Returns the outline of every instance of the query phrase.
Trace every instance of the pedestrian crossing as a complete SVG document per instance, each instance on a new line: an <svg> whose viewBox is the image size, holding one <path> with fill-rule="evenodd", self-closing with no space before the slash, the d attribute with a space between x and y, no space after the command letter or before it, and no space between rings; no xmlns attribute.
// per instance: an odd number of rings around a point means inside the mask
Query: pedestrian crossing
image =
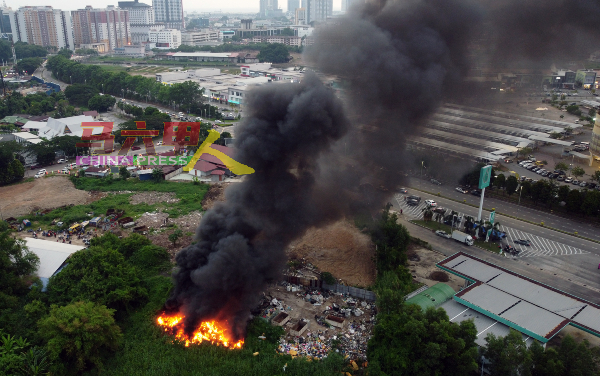
<svg viewBox="0 0 600 376"><path fill-rule="evenodd" d="M571 255L586 254L590 252L541 237L519 230L501 225L500 224L499 229L506 233L506 238L501 244L507 244L512 246L520 252L517 256L508 255L506 256L519 258L530 257L567 256ZM411 219L421 220L423 216L423 211L426 207L424 197L419 204L415 206L406 205L405 197L408 195L396 194L395 199L402 211L403 215ZM466 216L466 214L458 212L458 216L461 220L457 227L462 230ZM519 239L527 240L532 244L529 246L517 244L514 241ZM451 208L446 208L446 210L451 210Z"/></svg>

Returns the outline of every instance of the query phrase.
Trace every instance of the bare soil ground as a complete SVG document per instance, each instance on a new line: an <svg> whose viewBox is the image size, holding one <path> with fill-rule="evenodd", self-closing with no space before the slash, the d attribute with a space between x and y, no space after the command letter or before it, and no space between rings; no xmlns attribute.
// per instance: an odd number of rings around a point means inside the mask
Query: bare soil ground
<svg viewBox="0 0 600 376"><path fill-rule="evenodd" d="M440 282L431 279L431 272L443 272L438 268L436 267L436 263L446 257L441 254L422 247L409 247L408 258L408 267L415 281L422 283L428 286L432 286ZM458 292L464 284L464 280L452 274L446 273L449 278L448 282L444 282Z"/></svg>
<svg viewBox="0 0 600 376"><path fill-rule="evenodd" d="M292 243L288 252L290 258L304 259L309 262L323 272L328 271L348 285L369 286L375 282L375 266L373 260L375 249L369 236L361 232L351 223L345 220L341 220L326 227L317 229L311 229L301 238Z"/></svg>
<svg viewBox="0 0 600 376"><path fill-rule="evenodd" d="M167 213L157 212L153 213L145 213L136 223L137 226L145 225L149 228L151 227L158 231L147 236L153 244L163 247L169 252L173 261L176 254L182 249L188 246L192 243L196 229L199 225L202 215L200 212L193 212L187 215L176 218L169 218ZM168 236L176 230L177 228L182 230L183 236L177 241L176 245L169 241ZM176 228L172 226L174 225L178 226Z"/></svg>
<svg viewBox="0 0 600 376"><path fill-rule="evenodd" d="M205 195L202 203L202 207L206 210L210 209L218 202L225 202L225 193L224 195L225 190L231 183L220 183L211 185L209 189Z"/></svg>
<svg viewBox="0 0 600 376"><path fill-rule="evenodd" d="M167 192L169 193L157 192L142 192L134 194L130 198L130 203L135 204L145 203L150 205L160 203L176 203L180 201L176 196L175 193Z"/></svg>
<svg viewBox="0 0 600 376"><path fill-rule="evenodd" d="M77 190L67 177L52 177L36 179L32 182L23 183L0 188L0 204L2 207L2 213L4 217L17 217L25 215L33 211L51 209L71 204L76 205L84 204L90 202L100 199L102 195L81 190Z"/></svg>

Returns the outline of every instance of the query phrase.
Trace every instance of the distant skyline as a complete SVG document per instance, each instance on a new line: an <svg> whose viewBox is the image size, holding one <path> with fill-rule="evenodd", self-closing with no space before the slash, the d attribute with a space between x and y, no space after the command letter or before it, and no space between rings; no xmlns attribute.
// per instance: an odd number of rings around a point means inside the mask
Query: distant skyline
<svg viewBox="0 0 600 376"><path fill-rule="evenodd" d="M183 0L183 5L184 11L215 12L215 11L230 12L235 12L258 13L259 9L259 0L221 0L217 1L211 0ZM82 9L89 4L95 8L103 8L109 5L118 5L118 0L88 0L78 4L80 5L75 4L71 1L65 0L55 0L51 1L45 0L7 0L5 4L13 9L17 9L22 6L51 6L56 9L70 10ZM341 0L333 0L334 11L341 11ZM287 0L279 0L279 7L287 12ZM138 0L143 3L152 4L152 0Z"/></svg>

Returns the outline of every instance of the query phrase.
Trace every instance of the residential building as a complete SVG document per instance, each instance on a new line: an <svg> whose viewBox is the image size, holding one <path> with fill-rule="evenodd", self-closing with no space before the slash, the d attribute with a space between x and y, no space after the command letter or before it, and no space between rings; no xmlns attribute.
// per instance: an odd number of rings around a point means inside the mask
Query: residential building
<svg viewBox="0 0 600 376"><path fill-rule="evenodd" d="M327 20L327 18L332 16L333 12L333 0L309 0L306 2L307 6L307 23L319 22L323 22Z"/></svg>
<svg viewBox="0 0 600 376"><path fill-rule="evenodd" d="M241 19L240 23L241 25L241 29L244 30L251 30L253 27L253 20L251 19Z"/></svg>
<svg viewBox="0 0 600 376"><path fill-rule="evenodd" d="M278 8L278 0L260 0L260 6L259 17L264 18L274 18L283 16L282 11Z"/></svg>
<svg viewBox="0 0 600 376"><path fill-rule="evenodd" d="M147 4L141 3L137 0L132 1L120 1L118 4L119 8L129 11L129 17L131 28L131 37L133 45L148 42L150 36L148 36L150 29L163 29L165 25L157 24L155 23L155 19L153 7Z"/></svg>
<svg viewBox="0 0 600 376"><path fill-rule="evenodd" d="M183 9L182 0L152 0L153 5L155 22L164 24L167 29L185 30L184 14Z"/></svg>
<svg viewBox="0 0 600 376"><path fill-rule="evenodd" d="M293 13L291 14L295 13L295 10L299 8L300 8L300 0L288 0L287 3L287 11Z"/></svg>
<svg viewBox="0 0 600 376"><path fill-rule="evenodd" d="M342 0L341 6L341 10L344 12L346 12L356 3L365 3L365 0Z"/></svg>
<svg viewBox="0 0 600 376"><path fill-rule="evenodd" d="M208 153L202 153L197 162L191 170L190 168L189 174L199 178L208 179L211 181L223 181L224 177L232 176L233 174L224 164L221 160ZM228 147L214 144L210 147L229 156L233 156L233 150Z"/></svg>
<svg viewBox="0 0 600 376"><path fill-rule="evenodd" d="M183 32L181 35L181 44L193 46L200 46L212 41L218 41L220 36L220 32L216 30L204 30L200 31L193 31Z"/></svg>
<svg viewBox="0 0 600 376"><path fill-rule="evenodd" d="M9 12L13 9L10 8L0 8L0 39L12 41L13 39Z"/></svg>
<svg viewBox="0 0 600 376"><path fill-rule="evenodd" d="M19 41L46 47L53 47L74 49L71 19L70 12L54 9L50 6L27 6L20 8L16 11L9 10L10 24L14 43Z"/></svg>
<svg viewBox="0 0 600 376"><path fill-rule="evenodd" d="M207 62L212 61L220 61L224 62L237 63L238 54L234 53L222 53L200 52L185 53L185 52L166 53L166 60L182 60L189 61L187 60Z"/></svg>
<svg viewBox="0 0 600 376"><path fill-rule="evenodd" d="M590 145L590 152L596 157L600 157L600 116L597 116L596 119L592 132L592 137Z"/></svg>
<svg viewBox="0 0 600 376"><path fill-rule="evenodd" d="M87 5L84 9L77 10L72 12L75 48L81 48L82 45L99 43L103 43L107 46L109 51L131 44L131 32L129 18L129 12L113 6L109 6L106 8L93 8Z"/></svg>
<svg viewBox="0 0 600 376"><path fill-rule="evenodd" d="M298 25L304 25L308 24L307 19L307 13L306 8L297 8L295 11L295 24Z"/></svg>
<svg viewBox="0 0 600 376"><path fill-rule="evenodd" d="M181 44L181 40L182 36L181 31L176 29L151 29L149 32L149 41L156 44L156 48L163 49L174 49L178 48Z"/></svg>
<svg viewBox="0 0 600 376"><path fill-rule="evenodd" d="M577 70L575 83L576 81L576 86L582 87L586 89L592 88L595 84L596 78L596 72L593 70L589 69L589 70L584 69L582 70Z"/></svg>
<svg viewBox="0 0 600 376"><path fill-rule="evenodd" d="M284 44L289 46L293 46L300 47L302 44L302 38L297 36L273 36L267 37L261 36L257 36L252 39L252 43L279 43Z"/></svg>

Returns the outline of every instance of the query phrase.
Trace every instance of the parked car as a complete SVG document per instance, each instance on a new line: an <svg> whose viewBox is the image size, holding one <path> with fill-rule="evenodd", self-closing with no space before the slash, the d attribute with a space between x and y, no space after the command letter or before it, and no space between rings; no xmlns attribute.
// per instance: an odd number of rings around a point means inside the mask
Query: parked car
<svg viewBox="0 0 600 376"><path fill-rule="evenodd" d="M435 231L436 235L449 239L451 238L451 235L446 232L442 230L439 230Z"/></svg>
<svg viewBox="0 0 600 376"><path fill-rule="evenodd" d="M131 150L139 150L142 148L138 146L133 146L132 145Z"/></svg>
<svg viewBox="0 0 600 376"><path fill-rule="evenodd" d="M513 243L527 246L531 246L531 242L529 240L523 239L518 239L513 241L515 242Z"/></svg>
<svg viewBox="0 0 600 376"><path fill-rule="evenodd" d="M38 171L38 174L46 174L47 172L47 170L46 169L42 169Z"/></svg>
<svg viewBox="0 0 600 376"><path fill-rule="evenodd" d="M588 185L587 182L584 181L580 183L579 186L582 187L586 187Z"/></svg>
<svg viewBox="0 0 600 376"><path fill-rule="evenodd" d="M65 159L60 159L57 161L57 165L58 164L66 163L68 161Z"/></svg>
<svg viewBox="0 0 600 376"><path fill-rule="evenodd" d="M407 194L408 192L409 191L405 188L400 188L400 193Z"/></svg>
<svg viewBox="0 0 600 376"><path fill-rule="evenodd" d="M566 177L564 180L565 183L571 183L573 180L573 178L571 177Z"/></svg>
<svg viewBox="0 0 600 376"><path fill-rule="evenodd" d="M571 184L575 185L579 185L580 182L578 180L574 179L571 181Z"/></svg>
<svg viewBox="0 0 600 376"><path fill-rule="evenodd" d="M34 178L37 178L35 179L45 176L45 174L41 173L38 172L35 176L34 174Z"/></svg>
<svg viewBox="0 0 600 376"><path fill-rule="evenodd" d="M442 185L442 183L435 179L431 179L430 182L437 185Z"/></svg>
<svg viewBox="0 0 600 376"><path fill-rule="evenodd" d="M560 175L556 178L558 182L559 181L564 181L565 179L566 178L562 175Z"/></svg>
<svg viewBox="0 0 600 376"><path fill-rule="evenodd" d="M468 193L468 191L460 187L458 187L454 189L459 192L464 194Z"/></svg>
<svg viewBox="0 0 600 376"><path fill-rule="evenodd" d="M437 203L435 201L431 200L425 200L425 204L430 207L436 207L437 205Z"/></svg>
<svg viewBox="0 0 600 376"><path fill-rule="evenodd" d="M587 187L590 189L595 189L597 185L598 184L591 182L593 183L588 183Z"/></svg>
<svg viewBox="0 0 600 376"><path fill-rule="evenodd" d="M163 145L163 141L158 141L157 144L157 146L162 146Z"/></svg>
<svg viewBox="0 0 600 376"><path fill-rule="evenodd" d="M513 160L511 159L505 159L504 162L507 163L513 163Z"/></svg>

